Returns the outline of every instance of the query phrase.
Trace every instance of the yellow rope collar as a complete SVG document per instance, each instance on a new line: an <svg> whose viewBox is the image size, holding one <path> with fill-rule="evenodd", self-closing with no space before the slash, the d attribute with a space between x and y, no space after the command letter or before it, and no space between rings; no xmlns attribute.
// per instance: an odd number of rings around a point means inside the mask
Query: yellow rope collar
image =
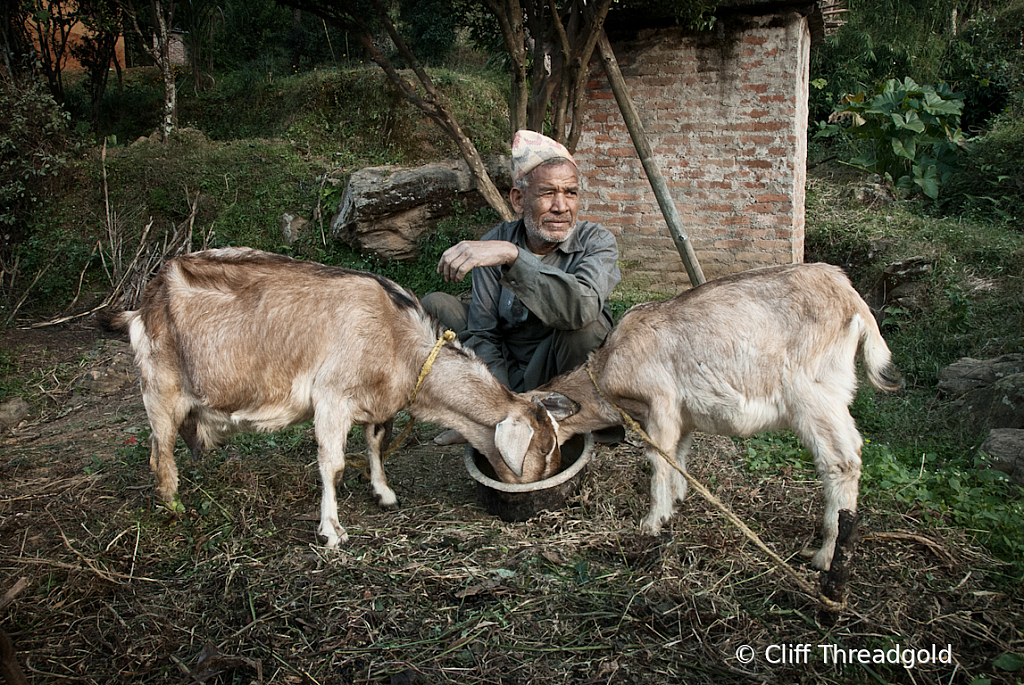
<svg viewBox="0 0 1024 685"><path fill-rule="evenodd" d="M444 344L454 341L457 336L452 330L446 330L442 335L435 343L432 349L422 367L414 388L409 400L408 406L411 406L415 399L424 380L429 373L440 351Z"/></svg>
<svg viewBox="0 0 1024 685"><path fill-rule="evenodd" d="M447 343L454 341L457 336L452 330L446 330L434 345L422 367L406 407L410 408L416 398L424 380L429 373L442 347ZM401 433L381 456L382 464L395 452L400 448L410 433L414 423L411 414L408 421ZM368 463L363 455L346 455L348 465L358 468L368 468Z"/></svg>
<svg viewBox="0 0 1024 685"><path fill-rule="evenodd" d="M410 396L407 408L410 408L415 401L422 384L424 380L429 373L442 347L447 343L454 341L457 336L452 330L446 330L434 345L422 367L413 390ZM381 463L385 461L396 451L400 448L411 431L414 421L410 413L409 420L401 433L381 457Z"/></svg>
<svg viewBox="0 0 1024 685"><path fill-rule="evenodd" d="M814 588L812 584L800 575L772 550L735 514L699 481L685 470L655 442L649 436L629 414L608 399L601 390L588 360L586 367L587 372L599 396L607 403L619 412L625 424L640 435L642 439L684 477L688 483L730 520L751 541L760 549L799 586L801 590L810 596L815 597L824 608L833 613L838 613L846 608L845 602L836 602Z"/></svg>

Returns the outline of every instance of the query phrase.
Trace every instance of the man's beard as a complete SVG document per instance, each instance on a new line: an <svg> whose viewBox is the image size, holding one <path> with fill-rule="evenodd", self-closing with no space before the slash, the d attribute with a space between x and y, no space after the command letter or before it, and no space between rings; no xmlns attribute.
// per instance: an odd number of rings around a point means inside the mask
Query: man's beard
<svg viewBox="0 0 1024 685"><path fill-rule="evenodd" d="M563 242L573 235L576 227L575 223L565 236L561 238L557 238L550 234L542 231L532 216L523 215L525 229L528 237L540 242L556 245Z"/></svg>

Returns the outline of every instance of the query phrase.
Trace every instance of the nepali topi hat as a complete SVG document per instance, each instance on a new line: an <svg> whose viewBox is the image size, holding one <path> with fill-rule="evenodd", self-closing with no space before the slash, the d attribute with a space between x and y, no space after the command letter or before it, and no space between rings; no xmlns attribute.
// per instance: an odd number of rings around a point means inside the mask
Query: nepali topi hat
<svg viewBox="0 0 1024 685"><path fill-rule="evenodd" d="M563 159L576 166L576 162L565 147L551 138L530 130L521 130L516 132L512 145L513 183L517 183L539 165L552 159Z"/></svg>

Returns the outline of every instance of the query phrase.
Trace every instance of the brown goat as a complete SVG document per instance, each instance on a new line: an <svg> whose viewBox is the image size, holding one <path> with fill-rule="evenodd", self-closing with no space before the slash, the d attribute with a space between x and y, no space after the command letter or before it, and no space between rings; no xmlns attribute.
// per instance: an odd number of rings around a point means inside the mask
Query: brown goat
<svg viewBox="0 0 1024 685"><path fill-rule="evenodd" d="M684 468L694 431L731 436L746 436L770 429L791 428L813 455L823 485L825 502L823 544L811 562L817 569L829 569L836 541L839 510L856 510L861 464L862 439L848 410L856 389L855 357L860 348L869 381L883 390L896 390L902 385L872 313L840 269L824 264L802 264L756 269L715 280L664 301L637 305L628 311L600 348L591 354L589 363L602 393L598 393L584 366L523 395L542 400L558 423L559 444L575 434L623 423L612 402L626 411L643 426L652 439ZM652 465L651 508L640 528L655 536L686 494L687 482L654 449L645 452Z"/></svg>
<svg viewBox="0 0 1024 685"><path fill-rule="evenodd" d="M151 461L158 497L171 504L179 487L173 448L178 431L194 455L236 431L275 431L313 418L319 448L318 461L323 488L320 533L331 548L348 538L338 519L335 482L344 469L346 437L353 423L366 426L372 489L384 507L396 507L398 498L387 484L380 460L383 426L408 403L421 369L441 333L413 295L383 277L243 248L227 248L190 254L167 262L144 290L139 309L106 317L108 327L129 332L141 378L143 399L152 428ZM409 411L414 417L456 429L491 462L500 478L512 482L533 482L556 473L561 459L551 419L539 404L517 396L498 382L472 353L455 342L442 346Z"/></svg>

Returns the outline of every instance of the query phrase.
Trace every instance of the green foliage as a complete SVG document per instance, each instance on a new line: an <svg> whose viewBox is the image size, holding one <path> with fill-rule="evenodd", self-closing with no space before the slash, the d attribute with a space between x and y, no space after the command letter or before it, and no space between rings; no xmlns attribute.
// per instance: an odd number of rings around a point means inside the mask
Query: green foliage
<svg viewBox="0 0 1024 685"><path fill-rule="evenodd" d="M998 668L1005 671L1017 671L1024 668L1024 656L1013 653L1005 653L993 661L993 665Z"/></svg>
<svg viewBox="0 0 1024 685"><path fill-rule="evenodd" d="M709 30L715 23L714 13L719 4L718 0L618 0L609 12L609 18L614 26L615 16L635 16L639 14L651 20L668 20L678 25L697 30Z"/></svg>
<svg viewBox="0 0 1024 685"><path fill-rule="evenodd" d="M873 92L861 92L847 97L846 102L837 109L838 114L848 114L851 125L843 133L862 142L862 153L849 163L880 174L902 191L909 193L916 189L933 199L937 198L941 184L948 180L957 164L958 152L964 141L958 124L962 108L961 95L952 93L944 82L938 87L920 86L909 77L902 81L890 80ZM823 127L820 135L833 134L840 128L838 124L830 124Z"/></svg>
<svg viewBox="0 0 1024 685"><path fill-rule="evenodd" d="M813 469L813 460L811 454L806 450L792 431L787 430L760 434L740 441L745 450L745 466L753 473L772 475L782 469Z"/></svg>
<svg viewBox="0 0 1024 685"><path fill-rule="evenodd" d="M400 5L402 21L408 26L406 32L409 37L409 47L422 63L428 65L442 64L452 51L457 42L457 33L461 17L460 13L453 11L451 0L404 0Z"/></svg>
<svg viewBox="0 0 1024 685"><path fill-rule="evenodd" d="M187 224L198 193L194 223L196 237L212 232L211 246L244 245L383 273L422 294L430 290L460 291L469 284L445 284L433 273L441 252L463 235L477 237L497 222L496 216L466 213L426 240L421 261L403 264L362 256L343 246L326 245L322 234L340 200L349 169L382 164L413 164L456 154L453 145L434 129L420 122L409 105L393 95L377 69L338 69L246 84L243 77L221 79L211 92L183 94L179 101L182 128L167 144L143 143L120 147L114 140L132 141L155 128L163 88L155 73L140 72L127 82L123 95L108 93L104 103L128 109L114 129L112 119L102 118L95 132L109 140L106 162L111 218L125 248L133 250L145 225L152 219L151 239L162 241ZM15 237L6 257L19 260L20 274L16 287L5 292L8 308L40 272L20 315L48 317L71 302L84 269L83 293L111 287L99 256L89 257L99 239L109 257L107 216L102 193L103 181L98 149L67 166L82 181L60 188L61 201L36 212L34 205L12 206L10 215L21 219L25 228ZM472 121L464 128L484 153L507 152L503 96L494 74L468 76L442 69L434 71L450 94L453 107ZM310 217L319 205L325 214L311 224L307 236L290 250L282 244L279 221L284 212ZM25 140L42 141L44 150L61 138L38 129L25 134ZM19 169L35 157L12 153L4 162ZM58 122L66 129L68 120L41 89L40 98L50 103ZM213 133L221 140L212 140L195 128ZM11 110L22 116L28 108L13 106ZM338 184L320 183L325 174Z"/></svg>
<svg viewBox="0 0 1024 685"><path fill-rule="evenodd" d="M944 210L949 213L958 213L982 219L1001 221L1020 226L1024 223L1024 167L1020 164L1024 156L1024 121L1014 113L995 119L993 129L985 135L971 140L959 170L955 173L944 190Z"/></svg>
<svg viewBox="0 0 1024 685"><path fill-rule="evenodd" d="M131 142L140 137L150 135L157 127L164 100L163 83L158 71L154 68L144 70L140 69L125 75L122 87L105 89L99 102L93 104L85 80L72 78L66 91L65 106L76 126L83 126L99 140L112 136L121 141Z"/></svg>
<svg viewBox="0 0 1024 685"><path fill-rule="evenodd" d="M929 525L952 525L973 532L979 541L1001 557L1015 563L1018 567L1009 575L1024 573L1024 532L1020 531L1019 522L1024 519L1024 489L1009 482L1004 473L987 468L982 461L963 457L950 445L936 440L924 447L895 440L888 444L866 438L862 450L861 502L877 509L891 509L895 504L900 511L914 511L915 518ZM745 466L751 472L772 479L780 471L796 473L807 479L814 478L814 464L810 454L790 430L762 434L739 441L745 452ZM862 396L872 394L873 390L862 390L852 410L863 433L868 434L865 418L857 409Z"/></svg>
<svg viewBox="0 0 1024 685"><path fill-rule="evenodd" d="M979 10L973 13L947 49L939 76L965 95L965 108L962 123L964 130L983 130L989 128L993 118L1006 113L1007 108L1020 107L1024 93L1024 0L1013 0L1009 2L994 4L988 12Z"/></svg>
<svg viewBox="0 0 1024 685"><path fill-rule="evenodd" d="M823 261L844 266L860 291L866 294L878 288L888 263L914 255L931 255L935 268L921 279L924 288L919 297L919 309L902 312L892 306L885 314L884 332L897 362L911 384L933 387L938 370L965 355L980 358L1024 350L1024 339L1006 332L1024 330L1024 236L1011 224L966 221L962 219L937 219L922 214L912 206L890 207L883 213L844 206L847 201L838 188L817 180L808 186L805 261Z"/></svg>
<svg viewBox="0 0 1024 685"><path fill-rule="evenodd" d="M964 457L938 442L926 451L914 447L867 442L864 447L862 484L865 502L894 501L907 510L914 509L921 521L933 524L952 524L962 529L972 531L980 542L1007 560L1016 560L1018 574L1024 571L1024 537L1019 524L1024 518L1024 489L1009 482L1004 473L987 468L983 460Z"/></svg>
<svg viewBox="0 0 1024 685"><path fill-rule="evenodd" d="M15 356L11 350L4 349L0 349L0 402L6 401L10 397L16 395L21 386L21 384L16 374L19 370L19 365Z"/></svg>
<svg viewBox="0 0 1024 685"><path fill-rule="evenodd" d="M200 134L183 132L173 136L168 145L150 144L108 150L107 173L111 204L115 212L124 217L125 244L133 244L148 218L154 218L154 233L158 237L190 217L190 201L199 193L195 224L197 231L215 230L214 246L239 245L274 251L280 250L280 216L314 204L316 167L302 157L296 146L281 140L222 143L207 140ZM99 164L89 168L90 173L100 174Z"/></svg>
<svg viewBox="0 0 1024 685"><path fill-rule="evenodd" d="M90 103L90 118L96 117L107 86L112 61L115 57L117 42L121 36L123 19L121 7L114 0L83 0L77 4L83 13L82 24L87 30L81 37L80 41L72 45L71 52L86 70Z"/></svg>
<svg viewBox="0 0 1024 685"><path fill-rule="evenodd" d="M60 173L74 149L74 138L69 128L69 118L40 83L30 80L21 85L9 79L0 79L0 111L4 112L0 129L0 225L5 233L23 233L27 226L27 216L41 202L52 182Z"/></svg>
<svg viewBox="0 0 1024 685"><path fill-rule="evenodd" d="M50 216L44 216L31 226L29 236L12 248L19 266L23 286L27 287L30 280L34 282L30 299L20 312L26 315L38 315L44 312L60 311L74 295L77 289L79 275L91 260L91 246ZM16 288L11 295L18 293Z"/></svg>
<svg viewBox="0 0 1024 685"><path fill-rule="evenodd" d="M809 93L810 120L814 122L826 120L847 94L864 90L867 86L883 82L887 79L912 72L910 53L905 49L885 43L877 46L869 30L857 30L854 24L845 26L812 54L811 79L813 86Z"/></svg>
<svg viewBox="0 0 1024 685"><path fill-rule="evenodd" d="M435 128L420 122L419 114L412 105L392 90L384 75L378 69L348 68L309 72L286 78L273 79L249 69L221 77L216 87L205 93L183 93L179 100L179 119L182 125L202 130L209 137L218 140L282 137L301 142L308 152L330 156L331 162L342 166L374 164L408 164L430 157L458 155L453 143ZM476 143L482 154L506 151L507 108L501 82L491 73L464 75L441 69L433 72L463 122L463 129Z"/></svg>
<svg viewBox="0 0 1024 685"><path fill-rule="evenodd" d="M291 7L269 0L228 0L217 4L217 22L213 27L213 37L211 41L211 59L214 69L219 72L217 78L237 72L251 72L255 77L264 79L285 76L325 67L349 67L359 65L365 56L359 42L332 21L323 19L310 11L303 11L297 15ZM372 14L372 10L368 9L366 15Z"/></svg>
<svg viewBox="0 0 1024 685"><path fill-rule="evenodd" d="M847 5L846 23L815 49L812 55L811 81L820 84L809 92L811 121L824 121L847 94L872 89L888 79L910 77L920 83L946 82L964 97L961 127L970 133L988 128L992 119L1009 108L1021 106L1024 90L1024 0L982 4L960 0L938 0L932 3L922 3L911 0L858 0Z"/></svg>

